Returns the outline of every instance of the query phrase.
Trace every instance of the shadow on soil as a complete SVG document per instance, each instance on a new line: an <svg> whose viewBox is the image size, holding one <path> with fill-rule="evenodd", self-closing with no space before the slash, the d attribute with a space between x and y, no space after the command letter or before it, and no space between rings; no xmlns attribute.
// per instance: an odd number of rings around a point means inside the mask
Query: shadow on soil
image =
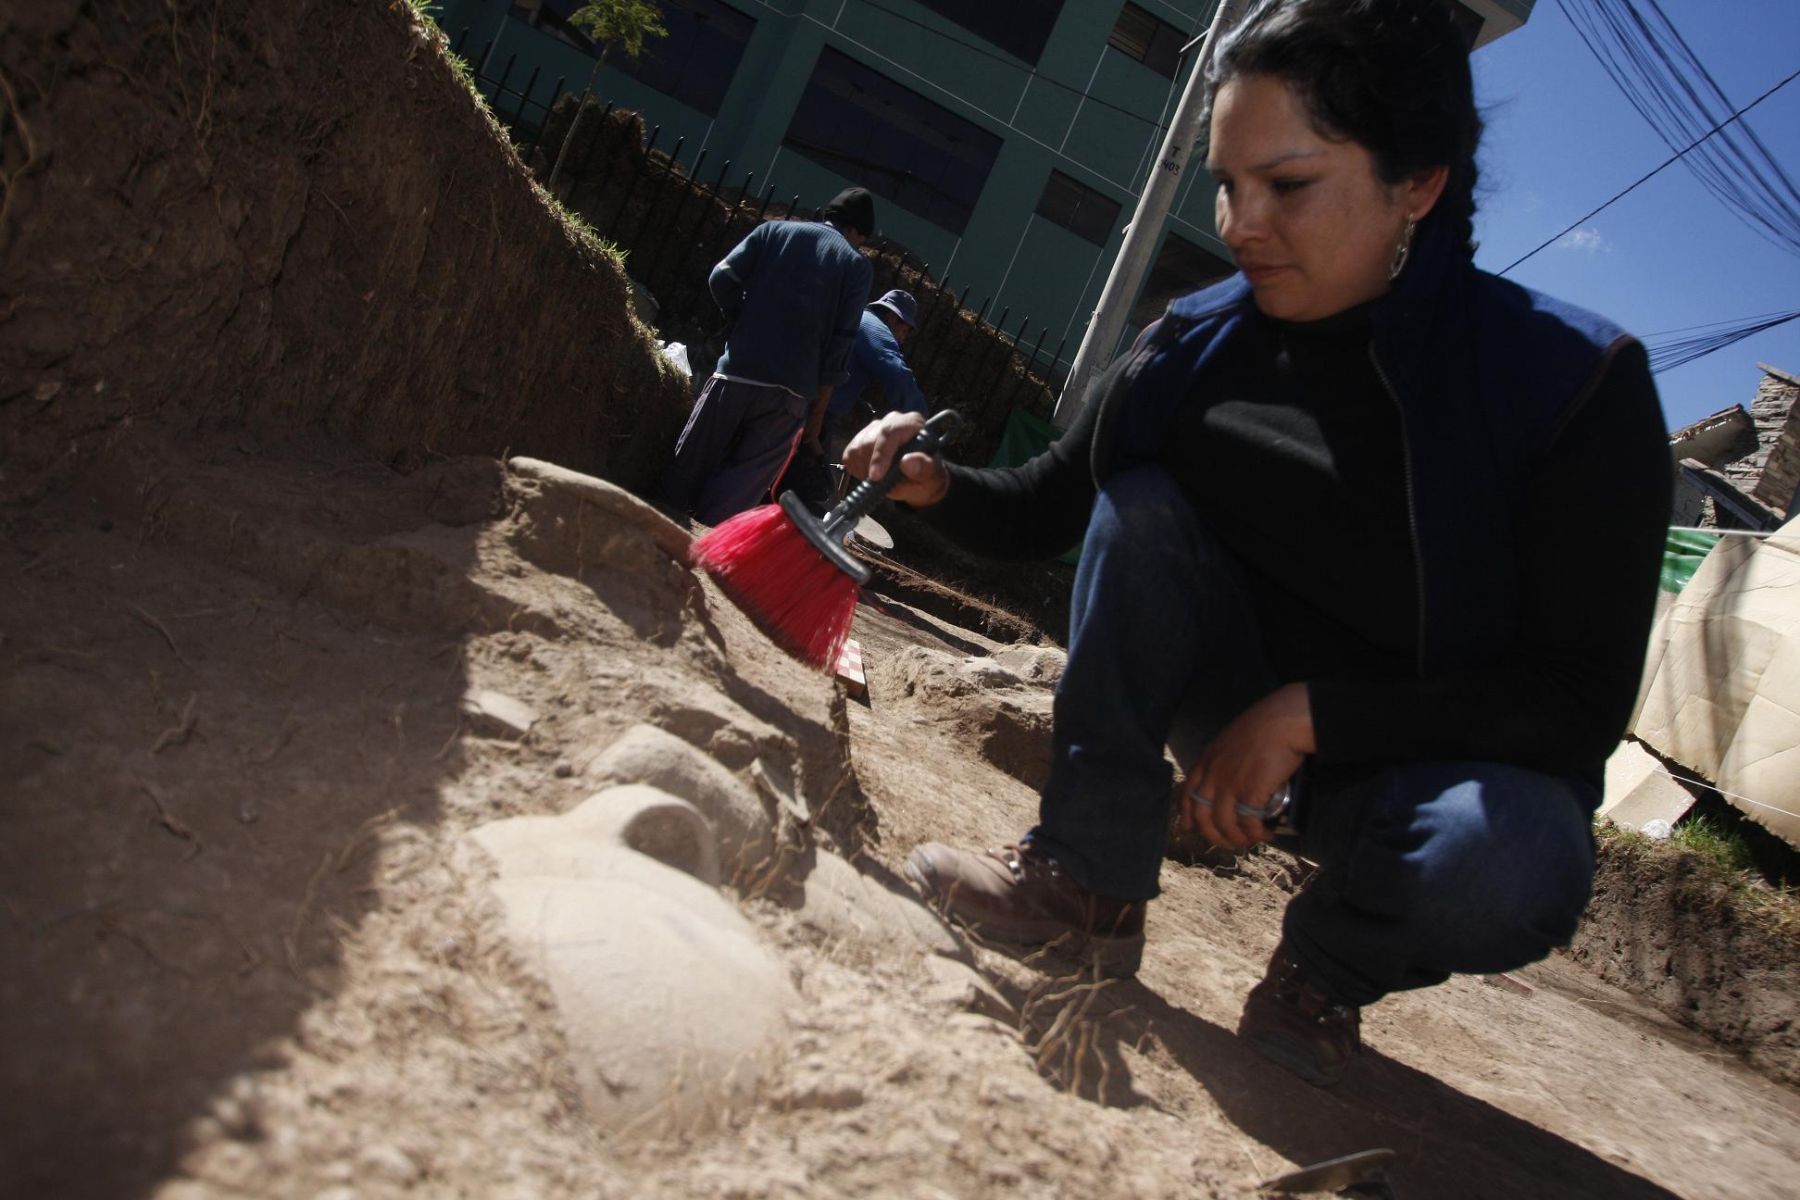
<svg viewBox="0 0 1800 1200"><path fill-rule="evenodd" d="M1099 989L1070 979L1040 999L1022 998L1028 1027L1038 1031L1033 1045L1043 1075L1093 1102L1130 1108L1151 1102L1132 1085L1124 1048L1160 1049L1204 1087L1228 1119L1250 1137L1302 1165L1379 1147L1399 1153L1391 1179L1399 1196L1510 1200L1526 1196L1569 1196L1629 1200L1673 1197L1672 1193L1568 1141L1461 1092L1428 1075L1367 1049L1335 1089L1314 1089L1256 1054L1230 1031L1173 1005L1134 979Z"/></svg>
<svg viewBox="0 0 1800 1200"><path fill-rule="evenodd" d="M258 1076L281 1066L290 1051L354 1034L317 1028L308 1011L341 985L342 948L378 904L376 863L432 853L420 832L442 821L441 788L462 770L460 699L468 679L448 581L474 564L476 529L440 526L431 579L402 543L406 534L446 515L427 487L395 485L392 474L264 464L217 472L171 468L167 484L143 461L121 486L77 487L5 517L0 547L0 710L0 779L0 963L0 1190L10 1195L122 1197L142 1194L173 1174L200 1127L249 1143L271 1136L257 1115Z"/></svg>

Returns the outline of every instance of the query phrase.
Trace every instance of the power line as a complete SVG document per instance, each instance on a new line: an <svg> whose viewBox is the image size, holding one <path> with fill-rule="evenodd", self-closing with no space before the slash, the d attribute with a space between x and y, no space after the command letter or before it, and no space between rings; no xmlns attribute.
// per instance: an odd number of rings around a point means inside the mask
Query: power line
<svg viewBox="0 0 1800 1200"><path fill-rule="evenodd" d="M1558 0L1560 9L1598 62L1637 111L1673 151L1733 108L1728 97L1655 0ZM1791 253L1800 254L1800 190L1747 122L1722 134L1684 164L1699 182L1750 228Z"/></svg>
<svg viewBox="0 0 1800 1200"><path fill-rule="evenodd" d="M1716 321L1652 332L1639 335L1640 340L1648 343L1654 340L1672 339L1678 335L1684 335L1738 326L1751 322L1762 321L1787 316L1782 313L1766 313L1750 317L1731 320Z"/></svg>
<svg viewBox="0 0 1800 1200"><path fill-rule="evenodd" d="M1500 270L1498 274L1505 275L1521 264L1549 247L1590 219L1619 201L1723 129L1742 118L1764 101L1800 76L1799 68L1754 100L1736 111L1678 152L1595 208L1573 222Z"/></svg>
<svg viewBox="0 0 1800 1200"><path fill-rule="evenodd" d="M1707 331L1684 337L1657 336L1645 338L1652 373L1661 374L1687 364L1754 335L1800 319L1800 309L1792 312L1755 317L1694 328Z"/></svg>

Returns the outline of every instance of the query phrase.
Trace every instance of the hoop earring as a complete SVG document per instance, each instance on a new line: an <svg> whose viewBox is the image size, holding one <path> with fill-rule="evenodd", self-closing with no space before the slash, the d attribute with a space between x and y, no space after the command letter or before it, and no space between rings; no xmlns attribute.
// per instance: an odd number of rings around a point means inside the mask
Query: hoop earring
<svg viewBox="0 0 1800 1200"><path fill-rule="evenodd" d="M1397 280L1409 260L1411 248L1418 222L1409 216L1388 273L1390 283Z"/></svg>

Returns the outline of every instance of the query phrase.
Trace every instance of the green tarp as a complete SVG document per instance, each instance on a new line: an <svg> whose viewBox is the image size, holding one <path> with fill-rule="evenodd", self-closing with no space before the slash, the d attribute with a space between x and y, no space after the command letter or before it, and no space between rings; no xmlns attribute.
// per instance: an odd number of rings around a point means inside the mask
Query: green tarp
<svg viewBox="0 0 1800 1200"><path fill-rule="evenodd" d="M1670 528L1667 535L1660 582L1661 590L1674 594L1679 593L1691 579L1705 557L1721 538L1719 533L1682 528Z"/></svg>
<svg viewBox="0 0 1800 1200"><path fill-rule="evenodd" d="M998 446L989 466L997 468L1018 466L1045 450L1061 435L1054 425L1016 407L1009 414Z"/></svg>
<svg viewBox="0 0 1800 1200"><path fill-rule="evenodd" d="M1020 465L1041 453L1060 437L1061 433L1054 425L1016 407L1009 414L998 446L988 466L996 468L1013 467ZM1057 558L1062 562L1073 564L1079 559L1079 542Z"/></svg>

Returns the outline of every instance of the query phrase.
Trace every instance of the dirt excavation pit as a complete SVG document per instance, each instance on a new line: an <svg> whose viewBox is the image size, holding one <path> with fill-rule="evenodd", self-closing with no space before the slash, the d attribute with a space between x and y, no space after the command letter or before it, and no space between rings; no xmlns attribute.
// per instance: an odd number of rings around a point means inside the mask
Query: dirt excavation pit
<svg viewBox="0 0 1800 1200"><path fill-rule="evenodd" d="M53 0L0 14L11 188L0 262L0 652L0 1193L50 1197L590 1197L1237 1198L1292 1167L1378 1146L1394 1149L1401 1197L1768 1197L1792 1193L1800 1139L1791 1032L1777 1008L1711 1004L1707 988L1794 995L1791 961L1735 954L1749 969L1682 972L1680 949L1729 951L1690 898L1605 876L1621 914L1692 910L1639 947L1644 926L1607 916L1575 951L1522 971L1514 988L1464 978L1369 1009L1366 1054L1336 1091L1314 1091L1244 1049L1231 1032L1304 868L1272 853L1225 865L1165 863L1141 977L1102 985L964 938L918 904L898 872L917 842L998 845L1030 826L1044 770L1065 600L1052 569L977 589L964 562L932 579L927 556L896 557L855 620L870 679L865 701L789 659L683 558L688 533L639 501L682 423L684 389L628 314L618 258L549 209L410 5L358 1L108 7ZM1717 1041L1668 1016L1697 1000L1716 1015Z"/></svg>
<svg viewBox="0 0 1800 1200"><path fill-rule="evenodd" d="M1274 938L1291 875L1167 865L1142 980L1095 987L960 939L912 905L894 872L915 841L1000 842L1029 823L1034 792L984 745L1002 711L1040 711L1059 652L995 645L889 602L858 614L873 693L865 706L784 658L706 581L673 563L660 517L601 509L489 460L452 460L409 476L353 458L252 459L228 444L177 451L144 438L8 524L4 594L6 835L0 842L4 889L5 1162L24 1194L93 1195L1237 1196L1288 1166L1380 1145L1399 1150L1402 1195L1769 1196L1787 1186L1800 1125L1793 1094L1564 961L1526 970L1531 997L1469 981L1388 1001L1369 1012L1370 1055L1336 1093L1315 1092L1242 1050L1228 1030ZM752 953L774 963L779 1028L748 1086L712 1095L681 1128L596 1116L596 1063L555 984L512 937L477 830L575 812L634 773L728 819L717 795L737 795L740 847L765 822L772 852L741 857L723 896L744 918ZM643 897L593 912L610 938L657 925ZM643 729L708 763L658 775ZM693 841L642 842L698 888Z"/></svg>

